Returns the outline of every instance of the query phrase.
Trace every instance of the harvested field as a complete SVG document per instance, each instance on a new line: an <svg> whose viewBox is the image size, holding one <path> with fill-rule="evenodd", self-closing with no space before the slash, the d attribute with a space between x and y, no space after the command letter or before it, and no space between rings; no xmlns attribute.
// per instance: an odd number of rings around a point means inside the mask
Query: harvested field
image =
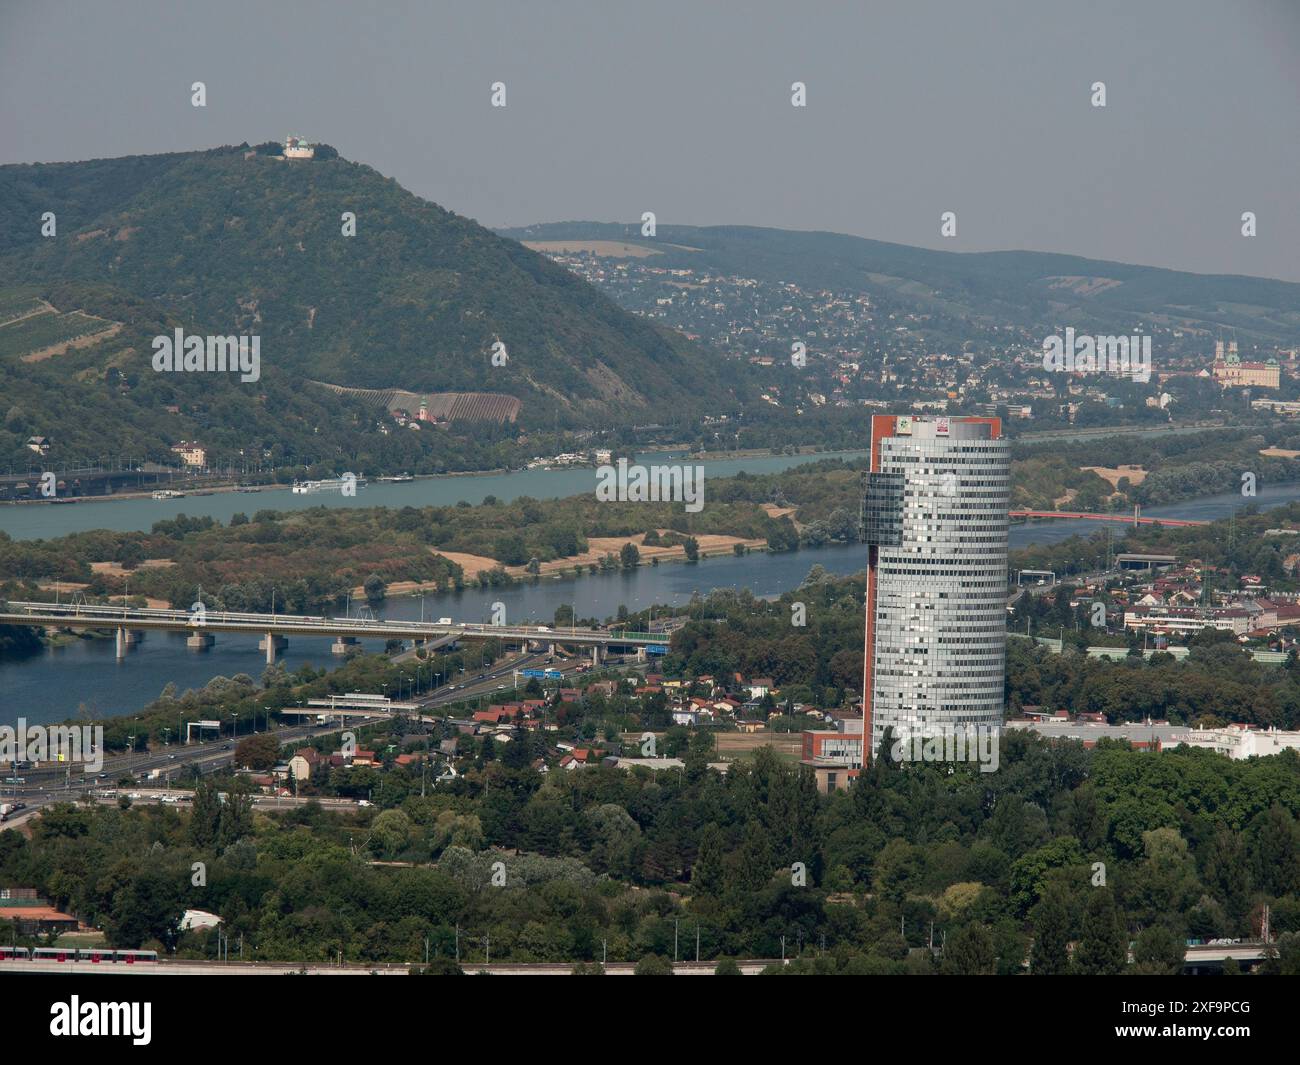
<svg viewBox="0 0 1300 1065"><path fill-rule="evenodd" d="M90 563L93 572L117 576L127 576L131 571L124 569L120 563L108 561ZM160 568L175 566L177 562L167 559L146 559L140 563L137 569Z"/></svg>
<svg viewBox="0 0 1300 1065"><path fill-rule="evenodd" d="M1130 465L1122 465L1114 468L1096 466L1080 467L1081 470L1095 473L1107 481L1113 490L1117 489L1118 481L1122 478L1127 478L1132 485L1141 484L1147 476L1149 471L1140 466Z"/></svg>

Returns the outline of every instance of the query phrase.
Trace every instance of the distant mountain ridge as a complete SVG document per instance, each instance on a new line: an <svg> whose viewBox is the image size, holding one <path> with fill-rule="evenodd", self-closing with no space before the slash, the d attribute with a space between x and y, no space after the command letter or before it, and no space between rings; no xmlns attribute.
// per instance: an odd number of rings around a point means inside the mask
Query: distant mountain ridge
<svg viewBox="0 0 1300 1065"><path fill-rule="evenodd" d="M497 230L501 235L522 241L595 240L619 241L657 250L656 266L702 268L769 281L790 281L807 288L885 292L896 300L974 320L1005 318L1047 328L1064 321L1112 332L1116 321L1149 314L1166 323L1209 332L1229 330L1266 343L1294 344L1300 339L1300 283L1234 275L1206 275L1043 252L949 252L918 248L841 234L738 226L709 227L658 225L655 239L641 237L639 224L563 222Z"/></svg>

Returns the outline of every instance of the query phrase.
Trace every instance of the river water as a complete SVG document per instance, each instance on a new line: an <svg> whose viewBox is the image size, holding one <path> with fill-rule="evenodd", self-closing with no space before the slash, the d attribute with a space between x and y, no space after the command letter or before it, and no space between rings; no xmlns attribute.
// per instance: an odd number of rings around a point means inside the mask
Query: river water
<svg viewBox="0 0 1300 1065"><path fill-rule="evenodd" d="M578 617L609 618L623 605L634 612L657 604L676 605L716 588L748 588L757 596L774 596L798 586L815 564L836 575L852 574L865 568L865 548L855 545L807 549L791 553L717 557L694 564L670 563L623 572L562 579L549 578L510 587L392 599L375 616L408 619L450 617L465 621L488 622L493 602L504 602L508 621L550 624L559 605L572 605ZM183 634L151 633L119 663L111 640L79 640L24 660L0 664L0 726L24 716L30 724L50 722L77 715L83 706L96 715L108 716L135 711L153 699L170 680L181 689L200 687L215 676L242 673L258 678L265 664L255 636L219 636L213 649L201 654L186 649ZM500 498L562 496L592 490L592 470L446 478L409 485L376 487L360 493L360 505L397 504L454 503L458 497L477 502L490 493ZM1226 517L1243 507L1242 496L1232 493L1144 510L1146 516L1206 520ZM1014 527L1009 538L1012 548L1054 542L1105 527L1106 522L1063 520ZM125 500L70 508L33 507L33 511L53 510L60 521L81 521L84 512L111 512L117 528L136 528L157 518L122 513L132 507L152 510L166 505ZM182 500L211 506L213 515L226 517L257 499L256 505L277 507L313 497L295 497L286 492L253 497L235 494ZM290 669L307 662L319 667L333 664L329 638L293 638L278 659ZM708 465L713 477L743 469L756 473L785 468L810 457L732 460ZM1263 510L1300 499L1300 484L1263 486L1254 501ZM380 641L371 641L367 650L382 650ZM67 524L53 533L71 531Z"/></svg>
<svg viewBox="0 0 1300 1065"><path fill-rule="evenodd" d="M500 473L428 477L404 484L372 482L352 496L292 493L289 487L263 488L256 493L225 491L168 500L147 498L87 499L72 505L29 504L0 504L0 529L15 539L50 538L93 529L121 531L148 531L155 522L185 514L191 517L210 516L226 524L234 513L252 514L261 509L288 511L325 505L351 507L450 506L462 501L477 505L490 495L505 503L522 496L545 500L595 492L596 481L594 467L556 470L529 470ZM704 466L707 498L707 480L733 476L742 471L754 474L772 473L824 458L863 458L866 452L830 452L795 456L762 456L691 463ZM646 464L688 461L681 452L639 454L635 460Z"/></svg>

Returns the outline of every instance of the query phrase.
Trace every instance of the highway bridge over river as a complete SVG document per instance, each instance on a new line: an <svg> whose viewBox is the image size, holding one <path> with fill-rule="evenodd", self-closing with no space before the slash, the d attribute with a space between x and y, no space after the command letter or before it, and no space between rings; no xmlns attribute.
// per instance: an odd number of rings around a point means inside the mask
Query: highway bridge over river
<svg viewBox="0 0 1300 1065"><path fill-rule="evenodd" d="M142 639L146 631L187 632L187 645L196 650L208 650L220 633L259 634L269 665L291 636L334 638L333 653L344 654L361 639L412 641L432 651L465 639L493 639L523 647L536 645L590 648L594 665L599 665L606 649L633 649L639 656L665 653L670 634L551 627L532 625L501 625L447 621L437 622L324 617L203 610L184 610L10 601L0 616L0 625L21 625L51 629L116 630L117 658L124 658L128 647Z"/></svg>

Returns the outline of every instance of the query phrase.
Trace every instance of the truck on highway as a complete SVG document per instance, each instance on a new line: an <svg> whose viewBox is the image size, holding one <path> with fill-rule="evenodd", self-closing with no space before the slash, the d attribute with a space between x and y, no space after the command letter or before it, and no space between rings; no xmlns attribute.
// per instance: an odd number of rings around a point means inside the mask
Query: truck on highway
<svg viewBox="0 0 1300 1065"><path fill-rule="evenodd" d="M162 776L163 770L160 768L154 768L148 772L146 779L151 780L155 780Z"/></svg>

